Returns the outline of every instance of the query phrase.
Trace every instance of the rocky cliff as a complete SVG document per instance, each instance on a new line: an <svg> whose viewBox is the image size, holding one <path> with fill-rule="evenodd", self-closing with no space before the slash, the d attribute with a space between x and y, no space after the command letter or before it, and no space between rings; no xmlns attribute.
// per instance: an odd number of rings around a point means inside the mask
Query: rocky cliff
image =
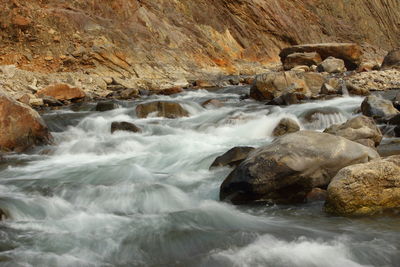
<svg viewBox="0 0 400 267"><path fill-rule="evenodd" d="M360 43L371 53L380 56L383 50L388 50L400 46L400 1L395 0L214 0L72 0L0 0L3 7L0 13L0 64L14 64L23 69L42 73L83 71L92 75L118 77L133 81L151 83L155 80L170 80L177 84L183 83L198 76L224 74L250 74L261 71L269 63L278 61L278 53L282 47L295 44L331 41L348 41Z"/></svg>

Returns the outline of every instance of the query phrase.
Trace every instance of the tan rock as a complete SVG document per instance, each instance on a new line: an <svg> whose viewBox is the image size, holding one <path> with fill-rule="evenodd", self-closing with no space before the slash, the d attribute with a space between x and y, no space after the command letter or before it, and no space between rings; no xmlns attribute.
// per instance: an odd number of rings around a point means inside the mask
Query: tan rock
<svg viewBox="0 0 400 267"><path fill-rule="evenodd" d="M308 52L310 53L304 52L306 53L294 53L287 56L283 64L285 70L290 70L298 66L304 65L309 67L313 65L317 65L322 62L322 60L319 54L315 52Z"/></svg>
<svg viewBox="0 0 400 267"><path fill-rule="evenodd" d="M83 98L87 95L85 93L82 89L74 87L70 87L69 85L65 84L55 84L47 87L38 91L36 95L40 97L42 95L54 97L55 99L63 101L64 100L73 100Z"/></svg>
<svg viewBox="0 0 400 267"><path fill-rule="evenodd" d="M283 135L296 132L300 130L300 127L298 123L292 119L288 118L284 118L280 120L278 124L274 129L272 135L275 136L283 136Z"/></svg>

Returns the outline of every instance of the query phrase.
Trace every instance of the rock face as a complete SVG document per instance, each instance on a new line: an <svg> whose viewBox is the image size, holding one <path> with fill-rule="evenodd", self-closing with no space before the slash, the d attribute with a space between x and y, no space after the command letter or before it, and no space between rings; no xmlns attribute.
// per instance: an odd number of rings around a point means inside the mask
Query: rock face
<svg viewBox="0 0 400 267"><path fill-rule="evenodd" d="M286 134L293 133L299 131L300 131L300 127L298 123L292 119L288 118L284 118L280 120L280 121L273 131L273 136L282 136Z"/></svg>
<svg viewBox="0 0 400 267"><path fill-rule="evenodd" d="M126 122L122 121L124 122L112 122L111 127L111 133L113 133L117 131L125 131L137 133L139 132L140 134L141 130L141 129L134 124L132 123Z"/></svg>
<svg viewBox="0 0 400 267"><path fill-rule="evenodd" d="M283 64L285 70L290 70L297 66L306 66L310 67L313 65L317 65L322 62L322 60L319 54L315 52L312 52L308 53L294 53L287 56L284 61Z"/></svg>
<svg viewBox="0 0 400 267"><path fill-rule="evenodd" d="M385 159L376 160L366 163L349 166L339 171L337 175L332 180L328 188L328 194L325 206L327 212L339 215L370 215L381 212L394 209L400 209L400 156L393 156Z"/></svg>
<svg viewBox="0 0 400 267"><path fill-rule="evenodd" d="M253 203L259 201L268 201L289 203L294 202L303 202L307 193L316 187L325 188L336 174L342 168L352 164L367 162L380 156L372 149L338 136L323 133L308 131L300 131L276 139L271 144L253 151L224 181L220 188L220 199L230 201L235 204Z"/></svg>
<svg viewBox="0 0 400 267"><path fill-rule="evenodd" d="M368 139L372 140L374 145L377 146L379 145L383 137L380 129L376 126L375 122L371 118L364 116L358 116L349 120L345 123L340 125L332 125L323 132L343 137L356 142L360 140L365 143L364 139Z"/></svg>
<svg viewBox="0 0 400 267"><path fill-rule="evenodd" d="M145 118L151 113L155 112L158 117L175 118L188 116L189 114L179 103L160 101L155 101L157 102L153 102L144 104L139 104L136 108L136 113L139 118Z"/></svg>
<svg viewBox="0 0 400 267"><path fill-rule="evenodd" d="M391 69L396 69L400 70L400 47L399 49L393 50L388 53L384 59L384 60L381 67L382 70Z"/></svg>
<svg viewBox="0 0 400 267"><path fill-rule="evenodd" d="M312 44L298 45L289 47L282 50L280 54L281 61L284 63L289 55L295 53L315 52L319 54L323 60L332 57L343 60L349 70L354 70L358 67L361 62L362 58L362 51L361 47L357 44L353 43L323 43L319 44Z"/></svg>
<svg viewBox="0 0 400 267"><path fill-rule="evenodd" d="M51 85L41 90L40 90L36 93L39 97L42 96L49 96L54 98L58 100L71 100L83 98L87 95L85 93L82 89L74 87L70 87L69 85L65 84L54 84L56 85Z"/></svg>
<svg viewBox="0 0 400 267"><path fill-rule="evenodd" d="M329 57L326 59L318 65L318 72L339 73L347 71L343 60L332 57Z"/></svg>
<svg viewBox="0 0 400 267"><path fill-rule="evenodd" d="M21 152L36 145L48 144L52 138L47 127L39 114L28 106L11 99L11 98L0 92L0 151L12 151Z"/></svg>
<svg viewBox="0 0 400 267"><path fill-rule="evenodd" d="M390 101L373 95L369 95L371 96L366 97L364 101L362 102L361 109L362 113L366 116L376 118L387 118L394 115L398 114L399 112L395 107L394 109L393 103Z"/></svg>
<svg viewBox="0 0 400 267"><path fill-rule="evenodd" d="M294 94L298 95L298 98L311 97L311 92L304 79L303 79L295 72L289 71L287 72L268 72L257 76L250 90L250 97L259 101L266 100L272 100L283 95L288 94Z"/></svg>
<svg viewBox="0 0 400 267"><path fill-rule="evenodd" d="M255 149L256 148L250 147L234 147L222 155L216 158L212 164L211 163L210 169L216 167L232 166L236 166L240 164L243 160L245 160L249 153Z"/></svg>

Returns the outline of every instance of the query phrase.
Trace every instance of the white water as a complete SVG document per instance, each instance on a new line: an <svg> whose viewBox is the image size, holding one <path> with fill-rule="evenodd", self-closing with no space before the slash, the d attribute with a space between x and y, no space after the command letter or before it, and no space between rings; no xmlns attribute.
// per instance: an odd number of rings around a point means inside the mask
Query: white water
<svg viewBox="0 0 400 267"><path fill-rule="evenodd" d="M0 167L0 207L8 211L12 218L0 223L0 266L7 266L339 266L395 266L400 261L399 248L399 218L365 219L347 219L327 216L322 211L322 203L294 206L250 207L237 207L218 201L219 186L231 169L225 168L208 171L209 166L216 157L235 146L259 146L270 143L272 131L281 118L290 117L301 123L303 128L321 130L333 123L345 122L363 99L349 97L282 108L266 106L249 100L239 101L239 96L249 88L233 87L213 93L202 91L189 92L171 97L165 96L148 98L144 102L158 99L179 101L190 113L190 117L175 120L156 118L138 119L134 113L136 102L123 102L120 109L102 113L65 110L53 112L44 117L55 130L56 146L39 150L35 154L10 156ZM130 121L143 129L143 133L109 132L112 121ZM341 112L327 115L316 114L313 123L305 123L301 116L307 110L322 107L337 107ZM202 108L200 103L211 98L226 100L223 108ZM50 153L42 153L50 149Z"/></svg>

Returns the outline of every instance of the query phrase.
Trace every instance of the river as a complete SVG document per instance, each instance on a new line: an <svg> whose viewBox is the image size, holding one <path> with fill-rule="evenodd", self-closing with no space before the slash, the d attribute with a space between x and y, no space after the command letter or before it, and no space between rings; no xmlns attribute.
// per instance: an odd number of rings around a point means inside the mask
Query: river
<svg viewBox="0 0 400 267"><path fill-rule="evenodd" d="M218 201L219 187L231 168L208 169L214 159L234 146L262 146L272 141L271 133L281 118L289 117L298 121L304 129L322 130L332 124L346 121L360 105L362 97L346 97L285 107L268 106L251 100L239 100L250 88L238 86L213 91L197 90L170 96L152 96L135 101L120 101L120 108L102 113L92 111L96 103L87 103L45 113L44 118L53 132L55 145L38 148L28 154L7 155L0 165L0 206L9 211L11 218L0 223L0 266L262 266L281 267L292 266L311 267L400 266L400 217L341 218L328 215L322 211L323 201L300 205L237 206ZM168 119L153 117L139 120L135 114L136 104L156 100L177 101L190 112L190 118ZM130 121L143 129L143 133L109 132L112 121ZM307 111L319 107L339 109L335 114L317 115L315 122L305 122L302 118ZM203 108L200 104L209 99L224 100L224 106Z"/></svg>

